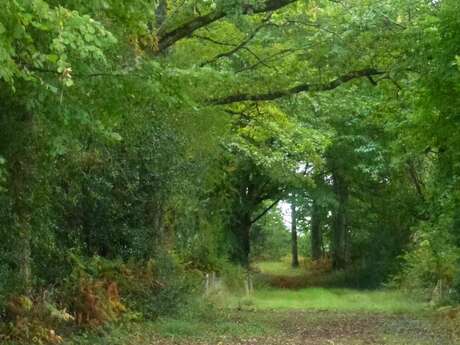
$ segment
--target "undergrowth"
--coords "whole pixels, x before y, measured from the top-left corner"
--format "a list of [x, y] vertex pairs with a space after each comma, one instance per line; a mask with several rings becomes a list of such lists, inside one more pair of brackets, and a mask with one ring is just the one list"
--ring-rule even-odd
[[58, 344], [76, 332], [83, 331], [83, 335], [103, 333], [107, 327], [128, 322], [154, 320], [159, 317], [179, 313], [187, 308], [193, 297], [202, 294], [202, 275], [197, 271], [185, 269], [175, 257], [167, 256], [156, 260], [124, 262], [120, 260], [107, 260], [99, 257], [89, 258], [82, 258], [75, 255], [70, 255], [73, 269], [69, 276], [52, 290], [45, 290], [30, 296], [12, 294], [6, 297], [4, 312], [0, 314], [0, 343], [7, 344], [41, 345], [46, 344]]

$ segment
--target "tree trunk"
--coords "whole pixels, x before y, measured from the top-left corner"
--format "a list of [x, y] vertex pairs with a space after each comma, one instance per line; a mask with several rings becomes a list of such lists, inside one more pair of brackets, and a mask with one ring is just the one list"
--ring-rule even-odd
[[346, 212], [348, 197], [348, 192], [346, 184], [343, 177], [338, 171], [333, 171], [333, 183], [334, 191], [338, 205], [334, 211], [333, 220], [333, 247], [333, 269], [342, 269], [346, 267], [347, 259], [346, 228]]
[[311, 218], [311, 231], [310, 235], [311, 245], [311, 255], [313, 260], [320, 260], [323, 254], [322, 249], [322, 244], [321, 221], [321, 211], [316, 200], [313, 200]]
[[241, 214], [240, 212], [239, 216], [235, 216], [232, 232], [233, 232], [235, 244], [232, 255], [234, 261], [240, 264], [245, 268], [249, 268], [250, 258], [250, 233], [252, 225], [251, 219], [249, 214]]
[[242, 263], [243, 267], [249, 268], [250, 260], [250, 232], [252, 224], [249, 218], [248, 218], [247, 222], [246, 219], [242, 224], [241, 230], [242, 234], [241, 238], [242, 256]]
[[297, 227], [296, 216], [297, 218], [296, 212], [296, 208], [294, 202], [292, 202], [291, 205], [291, 243], [292, 259], [291, 264], [293, 268], [299, 267], [298, 250], [298, 242]]

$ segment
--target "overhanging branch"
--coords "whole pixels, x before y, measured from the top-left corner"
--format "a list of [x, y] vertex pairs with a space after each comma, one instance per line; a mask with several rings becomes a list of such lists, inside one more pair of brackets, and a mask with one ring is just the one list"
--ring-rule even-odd
[[276, 206], [281, 199], [278, 199], [273, 202], [273, 203], [257, 216], [252, 220], [251, 219], [251, 224], [253, 224], [259, 220], [261, 218], [275, 206]]
[[262, 23], [262, 24], [255, 28], [255, 30], [245, 39], [240, 43], [239, 44], [234, 46], [234, 48], [228, 51], [221, 53], [217, 55], [213, 58], [200, 64], [201, 68], [205, 65], [213, 63], [219, 59], [223, 57], [228, 57], [234, 54], [245, 47], [257, 34], [260, 30], [264, 27], [271, 16], [267, 17]]
[[[176, 42], [190, 35], [195, 31], [221, 19], [225, 17], [227, 14], [223, 8], [219, 8], [214, 11], [204, 15], [194, 18], [180, 26], [168, 32], [162, 33], [159, 34], [158, 43], [158, 50], [161, 51], [171, 46]], [[249, 4], [242, 5], [241, 10], [242, 14], [248, 15], [273, 11], [277, 10], [297, 1], [298, 0], [268, 0], [258, 5], [247, 5]]]
[[321, 84], [311, 84], [307, 83], [298, 85], [287, 89], [267, 92], [258, 94], [240, 93], [220, 98], [209, 100], [208, 103], [214, 105], [221, 105], [249, 101], [268, 101], [304, 92], [327, 91], [332, 90], [349, 81], [360, 78], [365, 77], [367, 78], [372, 76], [381, 75], [385, 73], [372, 68], [368, 68], [347, 73], [327, 83]]

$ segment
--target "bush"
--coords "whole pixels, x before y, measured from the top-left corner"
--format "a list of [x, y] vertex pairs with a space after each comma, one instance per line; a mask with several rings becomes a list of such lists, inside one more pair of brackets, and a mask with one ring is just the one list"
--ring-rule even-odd
[[142, 317], [150, 319], [179, 312], [188, 313], [198, 311], [195, 297], [203, 291], [203, 275], [197, 270], [186, 270], [175, 256], [165, 255], [155, 260], [124, 262], [120, 260], [108, 260], [100, 257], [84, 258], [71, 254], [70, 259], [73, 269], [71, 273], [56, 290], [56, 294], [52, 294], [48, 291], [35, 298], [20, 296], [2, 297], [4, 301], [3, 321], [0, 325], [0, 342], [13, 341], [26, 344], [36, 344], [59, 343], [63, 339], [56, 333], [67, 324], [80, 327], [96, 327], [120, 320], [124, 317], [129, 319]]
[[458, 292], [457, 288], [460, 275], [460, 269], [458, 265], [460, 258], [460, 250], [454, 243], [447, 232], [436, 228], [429, 228], [429, 224], [425, 224], [417, 234], [417, 239], [414, 247], [403, 256], [405, 264], [401, 273], [394, 277], [392, 283], [404, 289], [413, 291], [417, 291], [425, 297], [430, 299], [435, 303], [441, 303], [456, 296]]
[[[156, 260], [154, 266], [157, 284], [149, 294], [147, 290], [139, 294], [133, 300], [144, 314], [148, 318], [155, 318], [159, 316], [177, 313], [180, 309], [186, 307], [190, 302], [199, 292], [203, 292], [203, 276], [201, 272], [197, 270], [186, 270], [176, 257], [165, 255]], [[140, 301], [143, 305], [138, 305]]]
[[155, 260], [122, 262], [121, 260], [112, 261], [97, 257], [87, 260], [82, 260], [74, 255], [73, 259], [76, 263], [76, 268], [67, 282], [67, 293], [70, 293], [73, 304], [69, 307], [77, 313], [84, 314], [77, 317], [93, 318], [92, 323], [100, 324], [118, 319], [127, 307], [130, 311], [141, 313], [145, 318], [153, 319], [159, 316], [177, 312], [177, 310], [188, 303], [189, 298], [199, 291], [202, 280], [201, 272], [195, 270], [187, 271], [177, 258], [169, 255], [164, 255]]
[[126, 309], [124, 305], [121, 301], [118, 284], [121, 270], [123, 263], [114, 260], [114, 262], [97, 257], [85, 260], [73, 255], [69, 256], [73, 262], [74, 269], [70, 275], [65, 281], [64, 287], [61, 298], [75, 316], [77, 324], [88, 326], [98, 326], [108, 322], [117, 320]]
[[64, 309], [60, 309], [53, 303], [48, 300], [45, 293], [42, 297], [39, 297], [33, 300], [28, 297], [20, 295], [16, 296], [11, 296], [6, 304], [5, 321], [0, 324], [0, 340], [5, 342], [10, 341], [25, 344], [35, 344], [39, 345], [46, 344], [57, 344], [62, 342], [62, 337], [57, 334], [56, 330], [75, 319]]
[[247, 278], [247, 272], [240, 266], [235, 265], [228, 262], [222, 264], [221, 268], [219, 273], [222, 279], [223, 283], [226, 288], [232, 292], [236, 293], [240, 293], [244, 291], [245, 287], [245, 282]]

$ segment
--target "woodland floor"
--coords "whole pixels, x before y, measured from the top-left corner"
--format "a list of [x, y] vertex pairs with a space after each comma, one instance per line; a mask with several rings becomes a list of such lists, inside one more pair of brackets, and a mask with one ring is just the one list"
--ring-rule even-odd
[[[72, 340], [69, 344], [90, 345], [261, 345], [460, 345], [460, 318], [450, 318], [448, 313], [435, 312], [426, 305], [400, 293], [389, 291], [367, 291], [313, 287], [297, 288], [277, 288], [272, 286], [257, 290], [251, 298], [216, 294], [218, 304], [222, 306], [218, 311], [201, 312], [201, 314], [179, 315], [149, 323], [133, 323], [97, 336], [87, 336]], [[299, 275], [294, 272], [283, 272], [283, 282], [299, 279]], [[276, 283], [280, 275], [276, 272], [268, 272]], [[270, 266], [263, 271], [270, 271]]]
[[436, 328], [429, 318], [419, 317], [412, 315], [392, 315], [376, 313], [346, 313], [326, 311], [293, 311], [264, 313], [257, 311], [249, 315], [234, 314], [235, 327], [238, 327], [238, 322], [249, 322], [241, 320], [247, 317], [265, 322], [264, 326], [269, 328], [266, 334], [260, 334], [262, 329], [254, 329], [254, 334], [238, 335], [220, 335], [211, 336], [207, 339], [199, 336], [162, 337], [147, 343], [164, 345], [179, 344], [205, 345], [209, 344], [248, 345], [362, 345], [366, 344], [397, 345], [419, 345], [438, 344], [442, 345], [459, 344], [449, 336], [442, 329]]

